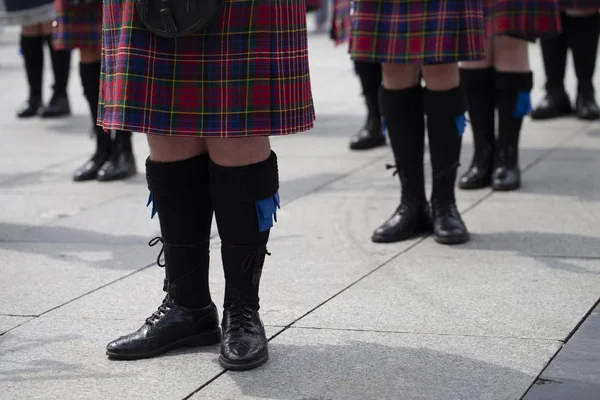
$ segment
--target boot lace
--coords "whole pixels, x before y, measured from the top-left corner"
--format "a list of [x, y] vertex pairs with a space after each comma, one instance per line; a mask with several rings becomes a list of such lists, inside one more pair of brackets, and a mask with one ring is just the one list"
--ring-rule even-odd
[[157, 322], [166, 314], [166, 312], [170, 310], [170, 300], [169, 296], [166, 296], [162, 303], [158, 308], [151, 316], [146, 319], [145, 323], [150, 326], [154, 325]]
[[252, 314], [253, 310], [242, 300], [235, 300], [228, 309], [228, 320], [229, 324], [228, 327], [227, 332], [237, 332], [240, 334], [249, 333], [253, 333], [254, 325], [252, 321]]

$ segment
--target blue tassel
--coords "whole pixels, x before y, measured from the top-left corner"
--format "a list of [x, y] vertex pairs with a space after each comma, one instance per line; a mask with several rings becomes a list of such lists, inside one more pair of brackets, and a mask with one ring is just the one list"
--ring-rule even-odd
[[272, 228], [275, 222], [277, 222], [277, 209], [280, 209], [280, 197], [278, 192], [275, 195], [269, 198], [262, 200], [256, 201], [255, 204], [258, 222], [259, 232], [264, 232]]
[[462, 137], [463, 134], [466, 128], [466, 118], [464, 114], [462, 115], [457, 116], [455, 121], [457, 130], [457, 136]]
[[150, 192], [146, 206], [147, 207], [151, 204], [152, 204], [151, 217], [151, 219], [153, 219], [156, 213], [156, 209], [154, 201], [152, 192]]
[[522, 118], [528, 114], [532, 111], [531, 98], [529, 92], [519, 92], [517, 98], [515, 109], [513, 117], [518, 118]]

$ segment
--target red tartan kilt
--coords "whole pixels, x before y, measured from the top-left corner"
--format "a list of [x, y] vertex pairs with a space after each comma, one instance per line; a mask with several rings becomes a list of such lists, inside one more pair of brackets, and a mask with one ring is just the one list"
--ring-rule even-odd
[[337, 45], [346, 41], [349, 36], [351, 25], [351, 0], [333, 0], [331, 27], [331, 36]]
[[531, 39], [537, 37], [556, 34], [561, 31], [560, 16], [557, 0], [489, 0], [486, 8], [487, 30], [487, 35], [511, 35]]
[[558, 0], [559, 6], [561, 10], [572, 9], [600, 9], [600, 0]]
[[484, 8], [482, 0], [354, 0], [354, 10], [351, 23], [350, 51], [354, 60], [370, 62], [401, 64], [440, 64], [479, 60], [484, 57], [485, 45], [485, 27]]
[[103, 7], [104, 28], [102, 53], [103, 57], [98, 122], [105, 128], [161, 135], [207, 137], [233, 137], [287, 135], [311, 129], [315, 118], [310, 79], [306, 25], [306, 5], [304, 0], [276, 0], [276, 4], [271, 0], [227, 0], [220, 18], [202, 32], [176, 39], [158, 37], [146, 30], [139, 19], [133, 0], [104, 0]]
[[61, 49], [72, 49], [77, 48], [89, 50], [100, 50], [102, 39], [102, 4], [100, 3], [87, 6], [70, 6], [67, 0], [55, 0], [56, 15], [56, 21], [54, 25], [53, 38], [53, 43], [56, 48]]

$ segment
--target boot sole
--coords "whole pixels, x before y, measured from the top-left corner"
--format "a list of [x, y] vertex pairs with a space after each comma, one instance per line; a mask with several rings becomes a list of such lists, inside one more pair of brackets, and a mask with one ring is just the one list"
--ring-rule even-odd
[[393, 243], [408, 240], [417, 236], [433, 233], [433, 225], [429, 224], [425, 224], [412, 231], [407, 233], [400, 236], [393, 236], [395, 237], [376, 235], [372, 235], [371, 240], [375, 243]]
[[205, 334], [191, 336], [172, 343], [159, 349], [142, 353], [118, 353], [107, 350], [106, 353], [110, 359], [119, 360], [134, 360], [150, 358], [157, 356], [182, 347], [197, 347], [213, 345], [220, 343], [221, 339], [221, 332], [220, 328]]
[[470, 239], [470, 234], [467, 233], [466, 235], [454, 237], [444, 237], [434, 236], [434, 239], [437, 243], [447, 245], [453, 245], [462, 244], [468, 242]]
[[219, 364], [225, 369], [229, 370], [240, 371], [254, 369], [264, 364], [268, 361], [269, 357], [268, 351], [266, 351], [264, 355], [260, 358], [256, 360], [249, 362], [228, 360], [220, 354], [219, 360]]
[[110, 182], [114, 181], [127, 179], [136, 175], [137, 175], [137, 170], [131, 170], [133, 171], [129, 171], [125, 174], [111, 175], [107, 177], [101, 177], [99, 174], [96, 179], [100, 182]]
[[561, 118], [572, 116], [574, 114], [573, 110], [569, 111], [566, 111], [566, 110], [559, 113], [549, 115], [545, 115], [541, 116], [532, 114], [530, 116], [532, 120], [547, 120]]
[[385, 139], [383, 141], [375, 143], [375, 144], [369, 146], [363, 147], [365, 146], [360, 146], [354, 147], [352, 144], [348, 147], [350, 147], [350, 150], [357, 151], [370, 150], [375, 148], [387, 146], [387, 143]]

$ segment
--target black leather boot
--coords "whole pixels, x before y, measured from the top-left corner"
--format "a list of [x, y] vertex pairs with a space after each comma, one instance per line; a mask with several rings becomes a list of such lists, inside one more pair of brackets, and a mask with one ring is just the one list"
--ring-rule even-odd
[[211, 163], [210, 170], [211, 192], [215, 209], [216, 220], [222, 243], [222, 257], [226, 282], [222, 328], [221, 354], [219, 361], [223, 368], [235, 370], [243, 370], [255, 368], [265, 363], [269, 358], [266, 333], [259, 315], [259, 287], [261, 275], [267, 251], [266, 247], [276, 211], [279, 205], [277, 156], [272, 152], [268, 159], [256, 164], [237, 167], [224, 167]]
[[457, 87], [446, 91], [425, 91], [425, 111], [427, 115], [427, 119], [430, 154], [433, 172], [433, 185], [431, 201], [434, 237], [437, 242], [443, 244], [458, 244], [466, 242], [471, 238], [456, 206], [455, 193], [455, 184], [460, 155], [463, 134], [466, 124], [466, 100], [461, 88]]
[[386, 140], [384, 135], [380, 111], [379, 98], [379, 89], [381, 85], [382, 78], [381, 65], [377, 63], [359, 62], [355, 62], [355, 69], [360, 79], [367, 109], [367, 119], [364, 127], [350, 139], [350, 150], [366, 150], [386, 145]]
[[162, 237], [154, 239], [150, 244], [163, 243], [165, 264], [160, 263], [160, 253], [158, 263], [166, 269], [165, 289], [167, 296], [156, 312], [148, 318], [139, 330], [114, 341], [107, 345], [107, 353], [111, 358], [122, 359], [136, 359], [152, 357], [180, 347], [211, 345], [221, 341], [217, 308], [211, 300], [208, 283], [209, 261], [209, 241], [213, 211], [211, 197], [209, 192], [208, 155], [202, 155], [191, 159], [167, 163], [159, 163], [148, 160], [146, 165], [148, 186], [152, 194], [153, 211], [158, 211]]
[[21, 105], [17, 111], [17, 118], [27, 118], [37, 116], [42, 105], [42, 92], [43, 70], [44, 59], [43, 46], [43, 37], [39, 36], [35, 37], [21, 36], [20, 43], [25, 65], [25, 69], [30, 91], [29, 98]]
[[513, 72], [497, 72], [495, 80], [499, 122], [499, 132], [494, 171], [492, 177], [492, 189], [499, 191], [515, 190], [521, 186], [521, 176], [519, 166], [519, 140], [523, 117], [528, 114], [531, 109], [530, 100], [530, 92], [533, 86], [533, 75], [530, 71], [525, 73]]
[[568, 18], [567, 35], [570, 47], [572, 51], [575, 70], [578, 80], [578, 92], [575, 110], [577, 117], [584, 120], [595, 120], [600, 119], [600, 110], [596, 101], [593, 80], [596, 64], [597, 53], [600, 31], [600, 15], [596, 12], [594, 15], [578, 17], [570, 16]]
[[100, 170], [109, 158], [110, 155], [111, 141], [110, 133], [106, 132], [105, 133], [101, 127], [96, 126], [94, 129], [96, 144], [96, 149], [92, 157], [74, 172], [73, 179], [76, 182], [82, 182], [96, 179]]
[[408, 239], [420, 233], [431, 232], [431, 225], [429, 209], [425, 194], [425, 187], [423, 163], [424, 153], [424, 129], [423, 88], [419, 85], [412, 88], [401, 90], [389, 90], [382, 87], [381, 92], [381, 99], [382, 109], [388, 125], [388, 134], [391, 144], [401, 185], [401, 201], [399, 206], [391, 217], [381, 226], [375, 230], [372, 236], [372, 242], [387, 243], [400, 241]]
[[569, 34], [567, 26], [569, 17], [565, 13], [561, 13], [561, 24], [564, 31], [559, 35], [540, 38], [546, 76], [546, 94], [531, 113], [531, 118], [535, 120], [542, 120], [556, 118], [571, 115], [573, 111], [569, 97], [564, 86], [565, 71], [567, 59], [568, 44], [567, 39]]
[[125, 179], [133, 176], [137, 174], [137, 171], [135, 159], [132, 149], [131, 132], [121, 131], [116, 131], [112, 141], [110, 155], [108, 159], [100, 169], [97, 175], [97, 180], [106, 182], [111, 181]]
[[69, 101], [67, 94], [67, 88], [70, 72], [71, 52], [68, 50], [56, 50], [52, 45], [52, 35], [46, 35], [44, 39], [50, 50], [53, 73], [55, 79], [53, 96], [47, 106], [43, 107], [40, 111], [40, 116], [44, 118], [55, 118], [70, 115], [71, 111]]
[[461, 69], [461, 82], [465, 90], [467, 98], [469, 115], [474, 137], [474, 153], [470, 167], [460, 178], [458, 186], [462, 189], [479, 189], [490, 185], [492, 172], [495, 146], [495, 112], [494, 89], [494, 68], [484, 69]]

